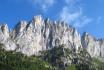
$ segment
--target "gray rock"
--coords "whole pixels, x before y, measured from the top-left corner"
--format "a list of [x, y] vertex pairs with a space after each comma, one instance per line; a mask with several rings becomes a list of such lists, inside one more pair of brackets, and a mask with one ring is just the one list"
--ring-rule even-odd
[[40, 15], [38, 16], [33, 17], [33, 18], [30, 22], [24, 21], [20, 21], [14, 28], [11, 32], [9, 30], [7, 25], [6, 24], [4, 25], [0, 25], [0, 43], [4, 44], [4, 47], [3, 48], [8, 51], [11, 50], [15, 50], [17, 52], [23, 52], [21, 53], [28, 55], [26, 56], [36, 55], [40, 55], [40, 51], [42, 51], [50, 49], [54, 47], [58, 47], [60, 44], [64, 44], [65, 46], [65, 48], [70, 48], [68, 49], [74, 50], [72, 49], [76, 50], [76, 54], [78, 52], [79, 48], [83, 48], [84, 47], [89, 52], [92, 57], [102, 57], [103, 59], [104, 55], [104, 51], [103, 53], [104, 47], [104, 40], [100, 39], [97, 39], [87, 33], [84, 33], [82, 37], [83, 38], [81, 38], [79, 33], [78, 33], [76, 29], [64, 22], [56, 21], [54, 21], [54, 22], [48, 19], [44, 20]]
[[102, 39], [97, 39], [87, 33], [84, 33], [82, 37], [82, 46], [87, 49], [87, 50], [92, 57], [98, 57], [96, 58], [103, 57], [104, 57], [104, 40]]
[[79, 46], [80, 47], [81, 47], [81, 43], [80, 39], [81, 39], [79, 34], [75, 29], [64, 22], [55, 22], [48, 20], [50, 19], [44, 20], [43, 20], [41, 16], [35, 16], [31, 22], [22, 21], [18, 24], [19, 25], [15, 27], [12, 33], [13, 33], [13, 36], [12, 36], [16, 43], [17, 45], [18, 43], [18, 49], [16, 49], [16, 50], [21, 52], [29, 56], [30, 55], [34, 55], [32, 54], [39, 55], [39, 51], [47, 50], [53, 48], [55, 46], [57, 46], [61, 44], [65, 44], [66, 46], [67, 47], [71, 49], [75, 48], [77, 51]]
[[16, 49], [16, 45], [12, 39], [10, 38], [10, 34], [7, 24], [2, 24], [4, 25], [0, 25], [0, 43], [4, 45], [4, 47], [3, 48], [8, 51], [13, 50], [14, 50]]

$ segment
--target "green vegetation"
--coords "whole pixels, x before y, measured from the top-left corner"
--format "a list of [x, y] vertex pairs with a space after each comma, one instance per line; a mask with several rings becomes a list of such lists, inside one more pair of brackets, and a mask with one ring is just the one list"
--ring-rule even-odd
[[77, 69], [75, 64], [72, 64], [68, 66], [64, 69], [67, 70], [77, 70]]
[[99, 59], [91, 58], [90, 54], [86, 51], [86, 49], [81, 48], [77, 54], [75, 51], [76, 50], [71, 50], [67, 48], [63, 48], [66, 46], [62, 45], [57, 46], [59, 47], [54, 47], [53, 49], [42, 52], [43, 54], [42, 58], [46, 61], [47, 61], [53, 65], [54, 66], [58, 67], [59, 69], [60, 70], [60, 69], [65, 70], [104, 70], [104, 63], [98, 60]]
[[92, 63], [93, 61], [93, 66], [92, 67], [96, 70], [104, 70], [104, 62], [102, 62], [96, 58], [93, 58]]
[[64, 66], [67, 64], [63, 61], [66, 59], [69, 59], [70, 61], [71, 58], [69, 54], [71, 54], [71, 51], [68, 49], [64, 48], [64, 45], [59, 45], [59, 47], [54, 47], [53, 49], [42, 52], [43, 56], [42, 55], [43, 60], [44, 60], [50, 63], [54, 66], [59, 67], [57, 68], [61, 69], [59, 68], [64, 69]]
[[[44, 61], [41, 59], [35, 56], [28, 57], [20, 53], [17, 53], [12, 51], [6, 52], [8, 51], [0, 50], [0, 70], [56, 70], [54, 66], [53, 68], [52, 65], [45, 61]], [[1, 46], [0, 47], [2, 49]]]
[[18, 52], [11, 51], [7, 51], [3, 50], [2, 46], [4, 45], [2, 44], [0, 44], [0, 70], [104, 70], [104, 63], [99, 60], [95, 58], [91, 58], [91, 57], [88, 52], [84, 49], [80, 49], [78, 53], [77, 53], [74, 51], [67, 48], [66, 49], [64, 45], [59, 45], [58, 47], [54, 47], [53, 49], [45, 51], [42, 52], [42, 55], [37, 57], [38, 56], [31, 56], [29, 57]]

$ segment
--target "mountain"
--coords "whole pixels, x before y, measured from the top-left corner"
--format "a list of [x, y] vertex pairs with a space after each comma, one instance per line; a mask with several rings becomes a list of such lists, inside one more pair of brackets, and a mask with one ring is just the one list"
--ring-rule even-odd
[[89, 53], [92, 57], [99, 57], [97, 58], [101, 57], [99, 58], [104, 58], [104, 39], [97, 39], [94, 37], [85, 32], [82, 37], [81, 39], [82, 45], [85, 49], [86, 48]]
[[15, 25], [11, 32], [7, 25], [8, 24], [1, 24], [0, 27], [0, 69], [3, 70], [104, 70], [104, 51], [103, 53], [104, 47], [104, 39], [98, 39], [86, 32], [85, 31], [81, 37], [80, 35], [76, 29], [63, 21], [52, 21], [48, 19], [43, 19], [40, 15], [38, 16], [34, 16], [32, 20], [28, 22], [26, 21], [21, 21]]
[[85, 48], [91, 56], [91, 57], [102, 58], [104, 57], [104, 51], [103, 53], [104, 47], [104, 40], [102, 39], [97, 39], [92, 36], [89, 34], [85, 32], [82, 36], [82, 38], [76, 29], [68, 24], [62, 21], [52, 21], [48, 19], [43, 19], [40, 15], [38, 16], [34, 16], [32, 20], [28, 22], [26, 21], [21, 21], [16, 25], [12, 31], [11, 32], [7, 25], [8, 24], [4, 24], [0, 25], [0, 43], [3, 44], [3, 47], [1, 47], [7, 51], [13, 51], [20, 52], [28, 56], [35, 55], [41, 55], [40, 51], [41, 52], [47, 50], [49, 50], [55, 47], [58, 47], [59, 45], [64, 44], [65, 46], [65, 48], [67, 48], [71, 50], [75, 50], [76, 53], [78, 53], [78, 50], [82, 48]]

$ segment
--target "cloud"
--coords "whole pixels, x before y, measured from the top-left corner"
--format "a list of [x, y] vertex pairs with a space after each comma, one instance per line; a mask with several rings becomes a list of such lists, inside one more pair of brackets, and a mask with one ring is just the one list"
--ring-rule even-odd
[[64, 6], [66, 7], [63, 7], [62, 11], [60, 12], [59, 16], [61, 20], [66, 22], [74, 26], [75, 27], [79, 28], [84, 26], [91, 22], [92, 20], [93, 19], [89, 18], [88, 17], [83, 15], [82, 9], [76, 10], [78, 11], [71, 12], [71, 8], [70, 10], [68, 6]]
[[96, 19], [97, 24], [99, 24], [104, 23], [104, 18], [100, 16]]
[[36, 6], [40, 8], [44, 11], [45, 11], [50, 7], [54, 5], [55, 1], [56, 0], [31, 0], [32, 3]]
[[69, 5], [73, 5], [81, 1], [82, 0], [65, 0], [65, 3]]
[[92, 21], [92, 18], [88, 18], [85, 14], [84, 16], [83, 9], [83, 7], [81, 5], [81, 0], [65, 0], [65, 4], [66, 2], [65, 6], [62, 7], [62, 9], [59, 14], [59, 18], [63, 21], [64, 21], [72, 25], [77, 28], [79, 28], [83, 27], [88, 24]]
[[78, 28], [84, 27], [86, 25], [92, 22], [92, 19], [91, 18], [87, 18], [87, 16], [79, 16], [79, 19], [77, 20], [75, 20], [74, 26]]
[[[56, 0], [12, 0], [17, 3], [23, 2], [26, 3], [26, 2], [30, 4], [30, 5], [34, 5], [32, 6], [37, 8], [38, 9], [39, 9], [43, 11], [46, 11], [51, 7], [58, 1]], [[9, 1], [10, 0], [8, 0], [8, 1]]]
[[[66, 5], [70, 8], [74, 8], [77, 9], [79, 5], [80, 7], [81, 3], [81, 0], [65, 0]], [[77, 7], [76, 8], [76, 6], [77, 6]]]
[[64, 7], [63, 8], [61, 12], [60, 11], [60, 16], [59, 16], [62, 21], [70, 22], [69, 21], [71, 22], [78, 18], [78, 16], [81, 14], [79, 12], [71, 13], [68, 7], [66, 6]]

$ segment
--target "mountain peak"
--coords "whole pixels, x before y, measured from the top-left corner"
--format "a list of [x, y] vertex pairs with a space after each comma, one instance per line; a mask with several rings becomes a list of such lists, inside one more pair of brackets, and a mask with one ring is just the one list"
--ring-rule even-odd
[[37, 15], [39, 16], [34, 16], [33, 18], [33, 22], [35, 22], [35, 24], [40, 25], [43, 23], [43, 17], [42, 19], [41, 15]]
[[40, 16], [42, 15], [37, 15], [39, 16], [34, 16], [34, 17], [31, 22], [24, 21], [20, 21], [15, 27], [12, 32], [9, 32], [8, 26], [6, 25], [1, 25], [0, 28], [0, 43], [3, 43], [4, 44], [4, 48], [7, 50], [12, 50], [20, 52], [29, 56], [32, 55], [37, 55], [41, 54], [39, 53], [40, 51], [52, 49], [52, 48], [61, 44], [64, 44], [65, 46], [65, 48], [69, 48], [71, 50], [75, 49], [77, 53], [80, 47], [81, 48], [86, 48], [88, 52], [89, 52], [92, 57], [104, 57], [104, 51], [103, 53], [104, 47], [104, 40], [98, 40], [86, 32], [84, 33], [82, 37], [80, 37], [80, 35], [77, 30], [73, 27], [64, 22], [58, 22], [54, 21], [54, 22], [50, 20], [49, 19], [45, 20]]

